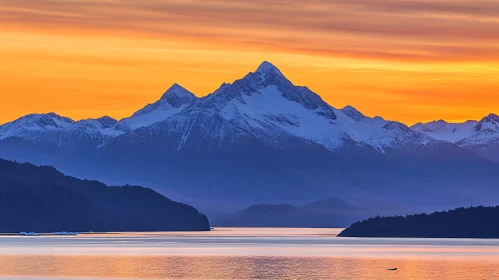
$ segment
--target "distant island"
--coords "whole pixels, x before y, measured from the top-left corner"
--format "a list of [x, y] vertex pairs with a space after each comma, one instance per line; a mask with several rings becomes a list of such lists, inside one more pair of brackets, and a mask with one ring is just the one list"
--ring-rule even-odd
[[13, 162], [0, 159], [0, 233], [36, 232], [60, 232], [64, 231], [81, 232], [162, 231], [198, 231], [211, 230], [207, 217], [199, 212], [193, 207], [173, 201], [150, 189], [137, 186], [111, 187], [97, 181], [81, 180], [63, 174], [52, 167]]
[[493, 207], [488, 207], [481, 206], [477, 207], [459, 208], [453, 210], [440, 212], [435, 212], [431, 214], [424, 214], [402, 216], [384, 217], [376, 217], [354, 223], [339, 234], [340, 237], [391, 237], [424, 238], [499, 238], [499, 223], [495, 222], [499, 219], [499, 206]]
[[225, 226], [233, 226], [238, 227], [242, 226], [253, 227], [310, 227], [314, 228], [335, 227], [344, 227], [360, 217], [364, 216], [359, 207], [355, 206], [344, 200], [332, 197], [324, 200], [316, 201], [300, 206], [296, 206], [288, 204], [281, 204], [277, 205], [269, 204], [259, 204], [250, 206], [242, 211], [238, 212], [234, 217], [221, 221], [217, 222], [218, 225]]

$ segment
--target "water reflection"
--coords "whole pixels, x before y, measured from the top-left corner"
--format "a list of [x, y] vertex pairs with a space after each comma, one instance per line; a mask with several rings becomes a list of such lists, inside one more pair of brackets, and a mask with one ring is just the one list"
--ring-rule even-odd
[[[4, 277], [8, 276], [47, 277], [84, 277], [107, 278], [150, 279], [374, 279], [398, 279], [402, 280], [427, 279], [499, 279], [499, 268], [497, 262], [480, 262], [472, 260], [421, 260], [413, 259], [409, 260], [345, 258], [311, 257], [266, 257], [174, 256], [57, 256], [53, 257], [47, 256], [2, 256], [0, 260], [0, 275]], [[388, 271], [387, 267], [398, 267], [398, 271]]]
[[[430, 279], [438, 280], [451, 279], [499, 279], [499, 240], [457, 239], [382, 239], [335, 238], [337, 230], [325, 229], [226, 229], [222, 228], [211, 232], [197, 233], [133, 233], [88, 235], [61, 237], [0, 237], [0, 278], [30, 278], [34, 279], [89, 278], [122, 279], [364, 279], [368, 280], [389, 279], [399, 280]], [[387, 271], [388, 267], [397, 267], [398, 271]]]

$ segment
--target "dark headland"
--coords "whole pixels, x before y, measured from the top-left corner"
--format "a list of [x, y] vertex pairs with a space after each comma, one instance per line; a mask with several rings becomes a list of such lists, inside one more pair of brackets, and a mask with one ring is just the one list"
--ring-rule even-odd
[[499, 206], [494, 207], [490, 207], [478, 206], [480, 207], [458, 208], [453, 210], [440, 212], [435, 212], [431, 214], [422, 214], [403, 216], [381, 217], [376, 217], [354, 223], [339, 234], [338, 236], [345, 237], [395, 237], [418, 238], [499, 238]]
[[92, 231], [98, 232], [143, 231], [198, 231], [211, 230], [207, 217], [191, 206], [173, 201], [150, 189], [137, 186], [111, 187], [97, 181], [81, 180], [63, 174], [52, 167], [17, 163], [0, 159], [0, 233], [69, 231], [78, 232]]

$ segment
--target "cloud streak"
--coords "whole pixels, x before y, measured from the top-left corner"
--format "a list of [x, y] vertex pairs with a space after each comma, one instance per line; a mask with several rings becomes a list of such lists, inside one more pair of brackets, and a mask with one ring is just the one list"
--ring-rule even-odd
[[437, 0], [433, 1], [410, 0], [406, 1], [384, 0], [379, 1], [361, 0], [340, 0], [328, 1], [322, 0], [300, 1], [296, 0], [212, 1], [193, 0], [175, 1], [144, 0], [140, 1], [128, 0], [0, 0], [0, 27], [43, 28], [68, 31], [91, 31], [108, 33], [119, 32], [128, 32], [141, 36], [156, 36], [191, 41], [202, 41], [207, 44], [225, 44], [241, 48], [274, 49], [284, 51], [333, 56], [358, 57], [387, 60], [480, 60], [499, 59], [499, 2], [486, 0], [466, 1]]

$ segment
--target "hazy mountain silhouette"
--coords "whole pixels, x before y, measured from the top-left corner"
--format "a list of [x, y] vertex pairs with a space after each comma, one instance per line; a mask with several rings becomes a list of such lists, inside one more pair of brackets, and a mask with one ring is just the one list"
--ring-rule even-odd
[[43, 232], [66, 231], [94, 231], [98, 232], [115, 231], [166, 231], [189, 230], [209, 230], [210, 227], [206, 216], [200, 213], [193, 207], [173, 201], [150, 189], [136, 186], [110, 187], [96, 181], [81, 180], [64, 175], [52, 167], [18, 163], [0, 160], [0, 232], [7, 232], [11, 233], [25, 231]]
[[333, 197], [325, 199], [309, 203], [308, 203], [302, 206], [302, 208], [306, 209], [329, 210], [335, 211], [334, 210], [342, 211], [359, 210], [360, 208], [354, 205], [347, 201]]
[[499, 238], [499, 224], [495, 222], [499, 217], [499, 207], [481, 207], [458, 208], [453, 210], [440, 212], [435, 212], [431, 214], [423, 214], [402, 216], [382, 217], [375, 217], [355, 223], [340, 233], [339, 236], [348, 237], [414, 237], [421, 238], [425, 237], [432, 238]]
[[285, 204], [274, 205], [270, 204], [253, 205], [238, 213], [233, 217], [220, 221], [216, 222], [223, 226], [244, 226], [265, 227], [269, 226], [276, 227], [345, 227], [353, 220], [363, 217], [368, 216], [369, 211], [353, 205], [347, 201], [335, 198], [331, 198], [320, 201], [309, 203], [301, 207]]

